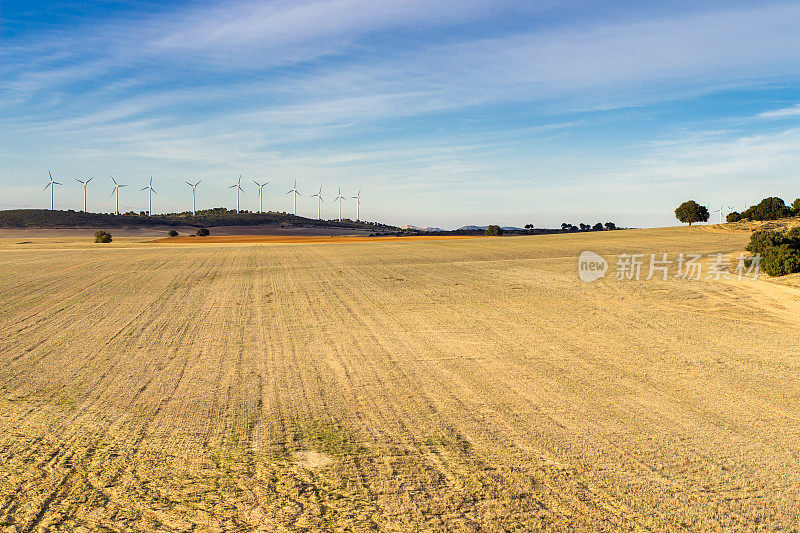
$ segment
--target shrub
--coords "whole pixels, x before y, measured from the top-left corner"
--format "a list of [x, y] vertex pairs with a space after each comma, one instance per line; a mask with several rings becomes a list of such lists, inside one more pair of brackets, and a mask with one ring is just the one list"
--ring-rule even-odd
[[708, 221], [710, 214], [706, 206], [701, 205], [692, 200], [690, 200], [680, 205], [675, 211], [675, 215], [678, 220], [683, 223], [687, 223], [691, 226], [694, 222], [704, 222]]
[[779, 232], [771, 230], [763, 230], [752, 233], [750, 241], [746, 248], [746, 250], [756, 254], [760, 254], [765, 255], [767, 250], [771, 248], [787, 244], [787, 239], [785, 235]]
[[208, 236], [210, 233], [208, 229], [203, 227], [204, 228], [200, 228], [196, 231], [196, 235], [200, 237]]
[[751, 207], [741, 214], [745, 218], [761, 221], [768, 220], [774, 220], [790, 216], [792, 213], [792, 208], [788, 207], [781, 198], [775, 197], [770, 197], [762, 200], [758, 205]]
[[742, 220], [742, 215], [738, 212], [735, 211], [730, 213], [726, 216], [726, 221], [730, 223], [738, 222]]
[[180, 234], [175, 230], [173, 229], [168, 232], [169, 237], [176, 237]]
[[800, 226], [797, 226], [790, 229], [785, 235], [786, 239], [791, 246], [797, 249], [800, 249]]
[[793, 273], [800, 272], [800, 251], [788, 244], [770, 247], [762, 254], [761, 268], [770, 276], [781, 276]]
[[495, 225], [489, 225], [486, 230], [485, 234], [487, 235], [485, 236], [501, 236], [503, 232], [502, 228], [499, 227], [501, 226]]
[[112, 235], [108, 232], [101, 230], [95, 231], [95, 243], [108, 243], [112, 242]]

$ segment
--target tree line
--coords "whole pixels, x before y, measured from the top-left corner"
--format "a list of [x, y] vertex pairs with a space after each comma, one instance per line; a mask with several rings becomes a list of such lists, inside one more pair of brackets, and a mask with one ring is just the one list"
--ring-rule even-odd
[[[726, 222], [736, 222], [744, 220], [762, 221], [773, 220], [795, 216], [800, 216], [800, 198], [796, 199], [791, 205], [787, 205], [780, 197], [769, 197], [764, 199], [756, 205], [752, 206], [740, 213], [735, 210], [726, 216]], [[709, 221], [710, 213], [707, 207], [699, 204], [692, 199], [681, 204], [675, 211], [675, 216], [680, 222], [690, 224]]]
[[221, 207], [205, 210], [198, 210], [194, 216], [191, 212], [172, 213], [149, 215], [145, 212], [136, 213], [132, 211], [123, 214], [105, 213], [92, 213], [70, 210], [21, 209], [0, 211], [0, 227], [14, 227], [18, 228], [35, 227], [84, 227], [173, 226], [209, 227], [243, 225], [280, 224], [280, 223], [309, 226], [328, 226], [355, 229], [376, 230], [398, 230], [393, 226], [374, 222], [354, 221], [349, 219], [325, 221], [307, 218], [283, 212], [273, 212], [257, 213], [244, 210], [239, 212]]

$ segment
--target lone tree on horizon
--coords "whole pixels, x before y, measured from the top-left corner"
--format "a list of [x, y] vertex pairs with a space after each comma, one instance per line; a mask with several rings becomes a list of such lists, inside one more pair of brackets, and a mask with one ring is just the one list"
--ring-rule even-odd
[[694, 222], [706, 222], [709, 220], [710, 214], [707, 207], [700, 205], [693, 200], [691, 200], [681, 204], [675, 211], [675, 215], [678, 220], [683, 223], [687, 223], [691, 226]]

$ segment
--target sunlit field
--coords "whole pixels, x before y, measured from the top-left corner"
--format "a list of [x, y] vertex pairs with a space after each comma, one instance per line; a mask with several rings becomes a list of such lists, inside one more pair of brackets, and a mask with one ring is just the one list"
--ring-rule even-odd
[[293, 531], [346, 530], [427, 531], [462, 530], [720, 531], [794, 529], [800, 518], [800, 289], [770, 280], [616, 280], [613, 263], [606, 279], [588, 284], [577, 279], [577, 256], [590, 249], [608, 258], [631, 253], [737, 253], [745, 248], [748, 233], [692, 228], [452, 240], [275, 244], [188, 242], [172, 245], [119, 237], [106, 246], [81, 238], [4, 239], [0, 244], [0, 521], [8, 531]]

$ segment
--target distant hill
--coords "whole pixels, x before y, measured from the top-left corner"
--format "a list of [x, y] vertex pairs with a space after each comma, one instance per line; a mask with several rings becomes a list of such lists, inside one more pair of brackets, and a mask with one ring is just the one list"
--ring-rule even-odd
[[17, 228], [124, 227], [132, 226], [143, 227], [166, 225], [171, 226], [216, 227], [223, 226], [244, 226], [270, 224], [289, 224], [296, 225], [336, 227], [374, 231], [397, 231], [399, 228], [381, 223], [345, 220], [318, 220], [277, 212], [255, 213], [245, 211], [237, 212], [220, 207], [208, 210], [197, 211], [195, 216], [190, 212], [148, 215], [144, 213], [137, 214], [132, 212], [118, 215], [110, 213], [87, 213], [71, 210], [67, 211], [35, 209], [5, 210], [0, 211], [0, 227]]
[[412, 225], [405, 225], [400, 227], [401, 229], [409, 231], [432, 232], [442, 232], [446, 230], [436, 227], [420, 227]]

